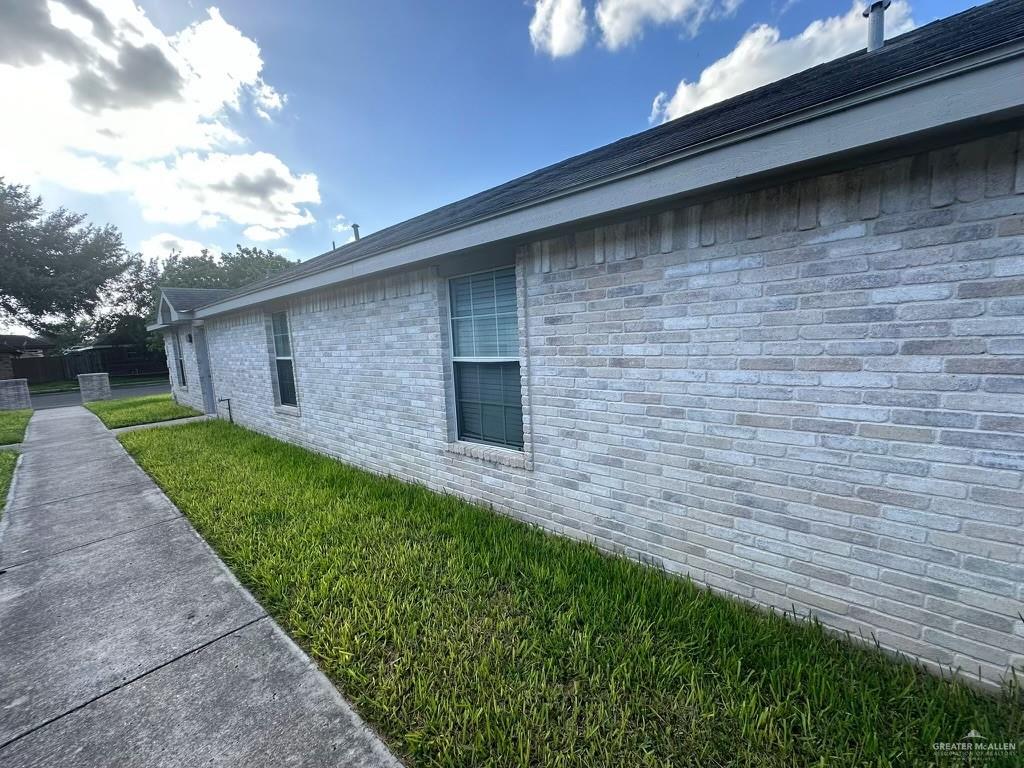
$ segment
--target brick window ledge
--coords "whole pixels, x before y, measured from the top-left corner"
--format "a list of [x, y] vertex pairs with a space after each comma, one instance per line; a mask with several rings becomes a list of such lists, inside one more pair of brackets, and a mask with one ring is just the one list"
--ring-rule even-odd
[[531, 464], [523, 451], [463, 441], [448, 442], [445, 449], [446, 453], [473, 458], [503, 466], [525, 469], [533, 469]]

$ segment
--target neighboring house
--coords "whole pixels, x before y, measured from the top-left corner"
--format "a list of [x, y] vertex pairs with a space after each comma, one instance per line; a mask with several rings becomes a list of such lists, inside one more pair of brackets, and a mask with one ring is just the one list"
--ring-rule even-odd
[[203, 295], [164, 290], [157, 329], [164, 331], [175, 398], [210, 412], [228, 413], [245, 426], [370, 469], [457, 494], [546, 528], [666, 569], [759, 605], [817, 615], [825, 625], [993, 683], [1024, 661], [1024, 487], [1024, 2], [1000, 0], [890, 40], [881, 50], [853, 54], [396, 225], [234, 292]]
[[21, 356], [28, 357], [40, 357], [56, 349], [56, 345], [53, 343], [44, 339], [22, 335], [10, 335], [0, 334], [0, 346], [14, 350]]
[[[0, 380], [26, 377], [24, 370], [16, 370], [17, 366], [15, 361], [21, 361], [21, 368], [48, 362], [34, 358], [42, 358], [45, 354], [54, 350], [56, 345], [46, 340], [29, 336], [13, 334], [0, 334]], [[24, 362], [31, 360], [31, 364]]]
[[15, 378], [13, 367], [13, 361], [22, 354], [18, 348], [0, 342], [0, 380], [7, 380]]

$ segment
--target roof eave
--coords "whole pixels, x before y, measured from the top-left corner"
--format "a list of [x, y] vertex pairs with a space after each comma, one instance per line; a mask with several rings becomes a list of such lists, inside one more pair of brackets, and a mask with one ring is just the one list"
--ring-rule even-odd
[[161, 290], [161, 297], [157, 305], [157, 318], [161, 315], [162, 304], [166, 302], [171, 311], [171, 317], [170, 321], [156, 320], [158, 321], [146, 325], [147, 332], [152, 332], [187, 323], [191, 323], [195, 315], [195, 311], [177, 311]]
[[841, 156], [863, 148], [1001, 112], [1024, 109], [1024, 91], [1018, 87], [1024, 79], [1024, 39], [1012, 44], [991, 49], [840, 99], [689, 148], [673, 156], [572, 190], [367, 256], [302, 275], [290, 281], [210, 303], [195, 310], [195, 318], [210, 317], [452, 253], [531, 234], [666, 199], [696, 194], [701, 190], [777, 170]]
[[168, 322], [160, 321], [152, 323], [146, 325], [146, 330], [150, 332], [162, 330], [174, 327], [189, 325], [188, 326], [201, 324], [201, 321], [197, 321], [193, 318], [194, 313], [179, 313], [178, 317]]

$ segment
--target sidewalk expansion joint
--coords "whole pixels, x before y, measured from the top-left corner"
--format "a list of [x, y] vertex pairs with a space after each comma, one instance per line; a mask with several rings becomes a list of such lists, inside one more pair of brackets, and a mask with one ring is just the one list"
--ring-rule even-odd
[[149, 478], [145, 476], [122, 483], [116, 483], [95, 491], [91, 491], [86, 493], [56, 498], [19, 506], [13, 506], [7, 510], [8, 513], [18, 511], [80, 499], [90, 496], [108, 492], [115, 489], [124, 488], [134, 485], [147, 482]]
[[30, 559], [9, 564], [3, 566], [3, 570], [0, 570], [0, 575], [16, 568], [28, 565], [100, 543], [121, 537], [156, 526], [181, 520], [183, 516], [178, 513], [176, 516], [153, 522], [140, 526], [115, 533], [108, 536], [92, 540], [52, 552], [46, 553]]
[[0, 751], [17, 742], [25, 737], [62, 719], [160, 670], [208, 647], [260, 621], [268, 619], [268, 614], [263, 615], [248, 621], [208, 641], [190, 649], [112, 688], [85, 701], [58, 715], [52, 717], [32, 727], [8, 740], [0, 745]]

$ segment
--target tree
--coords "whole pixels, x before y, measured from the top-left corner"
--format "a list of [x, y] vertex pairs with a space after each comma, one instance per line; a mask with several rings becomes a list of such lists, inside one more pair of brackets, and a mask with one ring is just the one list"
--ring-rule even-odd
[[194, 256], [185, 256], [173, 251], [161, 266], [157, 261], [144, 259], [139, 253], [129, 257], [125, 270], [109, 287], [103, 297], [104, 309], [92, 325], [90, 337], [103, 343], [122, 344], [134, 343], [154, 345], [154, 340], [145, 328], [155, 312], [160, 287], [238, 288], [295, 264], [272, 251], [238, 245], [234, 253], [223, 253], [216, 259], [207, 249]]
[[104, 310], [98, 315], [89, 329], [88, 336], [109, 344], [144, 344], [148, 342], [147, 319], [152, 315], [161, 270], [158, 262], [144, 259], [140, 254], [132, 254], [125, 270], [113, 283], [103, 297]]
[[10, 320], [39, 332], [54, 335], [71, 333], [84, 317], [92, 317], [100, 304], [104, 293], [128, 266], [129, 258], [119, 231], [110, 225], [100, 227], [86, 223], [86, 216], [61, 208], [51, 212], [44, 212], [40, 196], [32, 197], [27, 186], [6, 184], [0, 176], [0, 314]]
[[222, 288], [238, 288], [271, 275], [295, 264], [284, 257], [269, 250], [237, 245], [234, 253], [222, 253], [218, 260], [205, 248], [198, 256], [183, 256], [179, 253], [172, 253], [168, 258], [159, 277], [159, 285], [165, 287]]

